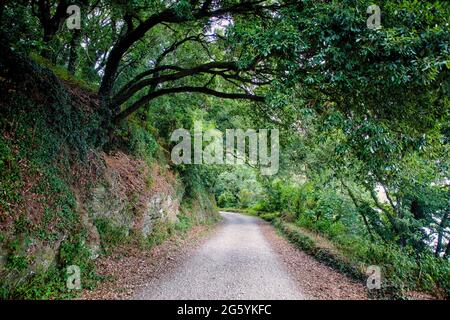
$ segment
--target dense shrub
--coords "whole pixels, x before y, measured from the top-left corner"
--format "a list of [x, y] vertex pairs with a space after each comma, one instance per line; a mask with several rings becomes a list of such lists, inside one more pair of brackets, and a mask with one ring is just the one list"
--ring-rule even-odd
[[237, 203], [236, 198], [230, 191], [224, 191], [218, 198], [218, 206], [222, 208], [226, 208], [235, 207]]
[[131, 152], [137, 156], [144, 159], [151, 160], [154, 156], [158, 148], [157, 142], [154, 136], [147, 130], [138, 125], [134, 124], [130, 126], [130, 136], [129, 147]]
[[267, 221], [271, 222], [277, 218], [281, 217], [279, 213], [264, 213], [260, 215], [261, 218]]
[[[273, 222], [295, 243], [302, 249], [335, 267], [342, 270], [359, 268], [361, 266], [377, 265], [381, 267], [384, 279], [382, 289], [376, 296], [401, 298], [410, 290], [420, 290], [443, 296], [449, 296], [448, 286], [450, 269], [448, 261], [435, 257], [430, 249], [425, 248], [418, 252], [416, 247], [411, 244], [401, 247], [395, 240], [394, 234], [384, 229], [376, 229], [379, 213], [365, 203], [358, 208], [344, 195], [326, 186], [316, 187], [311, 183], [298, 185], [274, 183], [269, 187], [278, 189], [269, 193], [274, 201], [279, 206], [275, 209], [286, 211], [278, 220], [279, 214], [264, 213], [259, 216]], [[331, 252], [317, 249], [314, 239], [309, 238], [307, 234], [302, 233], [302, 228], [309, 230], [326, 237], [336, 248], [342, 257], [335, 259], [336, 252]], [[371, 239], [361, 218], [363, 213], [374, 225], [375, 235], [382, 233], [384, 238], [379, 237]], [[294, 224], [288, 225], [286, 221], [292, 221], [292, 216], [296, 217]], [[293, 225], [299, 226], [297, 230]], [[279, 197], [278, 201], [273, 197]]]

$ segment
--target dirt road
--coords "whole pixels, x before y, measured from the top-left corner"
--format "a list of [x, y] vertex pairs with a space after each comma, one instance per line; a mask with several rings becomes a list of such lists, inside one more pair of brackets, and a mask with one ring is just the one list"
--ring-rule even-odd
[[266, 239], [257, 218], [233, 213], [222, 213], [224, 220], [222, 225], [216, 234], [209, 239], [179, 266], [173, 270], [169, 270], [158, 278], [153, 279], [136, 294], [135, 299], [250, 299], [302, 299], [306, 298], [297, 284], [291, 277], [278, 256], [273, 250]]

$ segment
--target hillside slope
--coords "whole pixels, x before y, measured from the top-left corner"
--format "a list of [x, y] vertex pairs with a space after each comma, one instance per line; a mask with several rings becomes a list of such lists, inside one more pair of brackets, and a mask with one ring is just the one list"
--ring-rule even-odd
[[[112, 143], [99, 128], [99, 101], [95, 94], [58, 79], [52, 71], [4, 47], [0, 49], [0, 167], [0, 298], [65, 298], [76, 293], [66, 289], [67, 267], [74, 265], [80, 268], [83, 287], [94, 287], [99, 279], [95, 271], [94, 259], [109, 252], [115, 247], [124, 243], [147, 248], [166, 239], [174, 230], [185, 229], [192, 225], [213, 221], [217, 216], [213, 198], [206, 196], [204, 190], [187, 190], [179, 175], [171, 169], [164, 149], [150, 133], [134, 123], [126, 123]], [[173, 228], [181, 224], [184, 228]]]

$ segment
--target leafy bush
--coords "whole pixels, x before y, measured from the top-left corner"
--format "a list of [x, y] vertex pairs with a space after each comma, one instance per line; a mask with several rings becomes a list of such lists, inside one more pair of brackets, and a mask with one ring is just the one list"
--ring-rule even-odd
[[153, 246], [162, 244], [165, 240], [167, 240], [173, 232], [173, 226], [169, 224], [167, 224], [161, 221], [157, 221], [153, 227], [153, 229], [151, 233], [147, 239], [147, 247], [151, 248]]
[[[11, 151], [9, 143], [0, 135], [0, 209], [4, 208], [5, 211], [9, 210], [12, 202], [19, 201], [20, 197], [20, 189], [23, 183], [22, 183], [20, 170], [17, 162], [17, 158]], [[0, 215], [0, 222], [2, 218]]]
[[73, 297], [73, 294], [67, 291], [66, 287], [64, 271], [55, 267], [51, 267], [47, 272], [34, 275], [25, 281], [18, 283], [15, 287], [11, 288], [4, 287], [2, 291], [0, 291], [0, 297], [4, 299], [28, 299], [35, 300], [37, 299], [42, 300], [51, 299], [56, 297], [65, 298]]
[[[295, 187], [291, 186], [273, 185], [281, 190], [271, 194], [281, 194], [283, 200], [292, 203], [288, 205], [282, 205], [283, 208], [300, 208], [295, 225], [313, 231], [326, 237], [337, 249], [342, 257], [336, 258], [336, 253], [321, 249], [319, 250], [310, 238], [292, 225], [286, 223], [286, 214], [282, 215], [283, 220], [276, 218], [277, 214], [263, 214], [261, 217], [273, 222], [285, 233], [287, 237], [302, 249], [339, 270], [350, 270], [350, 274], [357, 274], [352, 271], [361, 266], [377, 265], [381, 267], [383, 277], [382, 290], [375, 294], [379, 297], [385, 297], [402, 298], [408, 291], [415, 290], [437, 293], [443, 296], [449, 297], [449, 266], [448, 261], [437, 258], [428, 250], [418, 253], [416, 248], [410, 245], [401, 248], [395, 241], [370, 240], [361, 221], [354, 218], [360, 215], [350, 203], [336, 192], [325, 188], [320, 189], [311, 188], [311, 184]], [[359, 207], [369, 219], [374, 219], [379, 216], [372, 208], [365, 206]], [[300, 197], [304, 203], [300, 205], [292, 206]], [[393, 239], [393, 235], [385, 234], [386, 239]], [[301, 192], [308, 189], [306, 195]], [[359, 278], [363, 278], [360, 273]]]
[[261, 214], [260, 217], [261, 218], [267, 221], [271, 222], [277, 218], [281, 217], [279, 213], [263, 213], [265, 214]]
[[73, 265], [80, 267], [81, 274], [82, 284], [84, 288], [93, 288], [95, 285], [98, 278], [97, 274], [95, 272], [95, 265], [90, 250], [86, 247], [85, 242], [86, 235], [83, 231], [82, 233], [72, 235], [70, 238], [62, 243], [59, 254], [59, 264], [65, 273], [67, 267]]
[[83, 288], [93, 288], [98, 278], [95, 272], [95, 265], [91, 258], [91, 254], [84, 244], [84, 234], [72, 235], [70, 239], [62, 241], [59, 251], [56, 264], [52, 264], [45, 272], [29, 273], [29, 262], [27, 257], [19, 255], [21, 249], [21, 245], [17, 239], [9, 243], [10, 253], [7, 260], [6, 268], [14, 272], [16, 276], [14, 282], [4, 282], [0, 291], [0, 298], [5, 299], [43, 299], [66, 298], [72, 298], [76, 296], [77, 292], [69, 291], [66, 286], [67, 275], [66, 270], [67, 267], [73, 265], [80, 267], [82, 284]]
[[189, 216], [184, 214], [180, 214], [179, 216], [178, 214], [178, 220], [175, 224], [174, 229], [179, 232], [183, 233], [188, 231], [195, 223], [193, 219]]
[[146, 242], [146, 246], [151, 248], [156, 245], [159, 245], [171, 237], [175, 235], [181, 235], [187, 232], [196, 222], [189, 216], [182, 214], [178, 216], [178, 220], [174, 223], [170, 223], [164, 222], [160, 220], [156, 222], [151, 233], [148, 237]]
[[34, 52], [30, 53], [30, 58], [37, 63], [53, 71], [58, 78], [65, 81], [70, 84], [91, 92], [97, 92], [98, 88], [97, 84], [88, 83], [82, 79], [76, 77], [70, 74], [66, 68], [64, 67], [53, 64], [51, 61], [45, 58]]
[[136, 124], [130, 124], [130, 132], [129, 147], [131, 152], [137, 156], [143, 158], [147, 160], [151, 160], [154, 156], [158, 148], [158, 144], [156, 140], [152, 134], [147, 130]]
[[269, 204], [266, 200], [262, 200], [260, 201], [259, 201], [251, 207], [251, 209], [257, 212], [270, 212], [270, 208]]
[[127, 231], [124, 227], [114, 225], [109, 219], [105, 218], [97, 218], [94, 223], [100, 235], [102, 247], [107, 253], [110, 248], [124, 243], [128, 240]]
[[218, 198], [218, 206], [222, 208], [227, 208], [236, 206], [237, 202], [236, 201], [236, 197], [229, 191], [224, 191]]
[[241, 208], [248, 208], [251, 204], [253, 201], [253, 194], [247, 189], [244, 188], [240, 190], [237, 197], [238, 197], [238, 203]]

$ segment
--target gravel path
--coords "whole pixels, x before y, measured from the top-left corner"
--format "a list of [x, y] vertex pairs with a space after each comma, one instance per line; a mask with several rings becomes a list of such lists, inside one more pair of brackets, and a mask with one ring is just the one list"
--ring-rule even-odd
[[297, 282], [293, 280], [282, 262], [267, 241], [261, 229], [260, 219], [233, 213], [221, 213], [225, 221], [215, 235], [208, 240], [185, 261], [175, 269], [169, 270], [158, 278], [153, 279], [133, 298], [158, 300], [163, 299], [225, 299], [265, 300], [284, 299], [307, 299], [301, 291]]

